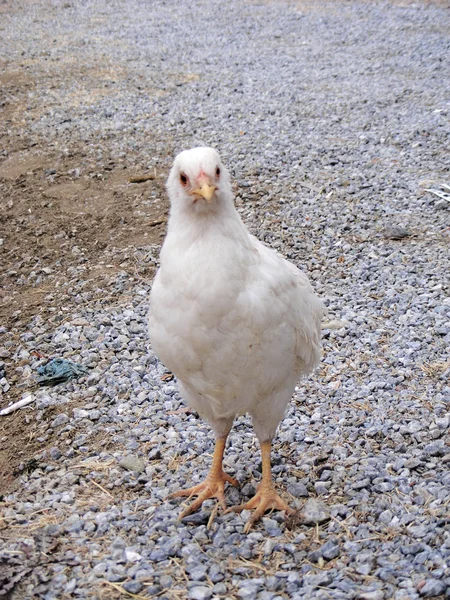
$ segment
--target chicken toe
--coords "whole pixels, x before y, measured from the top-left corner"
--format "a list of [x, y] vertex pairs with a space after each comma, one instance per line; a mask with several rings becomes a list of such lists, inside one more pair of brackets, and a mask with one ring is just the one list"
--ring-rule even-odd
[[254, 511], [244, 527], [244, 533], [248, 533], [255, 522], [257, 522], [268, 510], [272, 509], [284, 511], [288, 514], [294, 512], [282, 499], [276, 491], [272, 484], [266, 485], [262, 484], [254, 497], [244, 504], [233, 506], [226, 512], [240, 512], [244, 510], [254, 510]]
[[271, 450], [271, 442], [268, 440], [261, 443], [262, 463], [262, 481], [254, 497], [246, 503], [232, 507], [226, 512], [240, 512], [244, 510], [254, 509], [254, 511], [244, 528], [244, 533], [248, 533], [255, 522], [261, 518], [267, 510], [274, 509], [284, 511], [288, 514], [294, 512], [282, 499], [276, 491], [272, 481], [271, 472], [270, 456]]
[[213, 498], [217, 498], [222, 508], [226, 510], [226, 504], [224, 492], [225, 484], [227, 482], [236, 487], [238, 486], [237, 480], [224, 472], [222, 466], [223, 454], [227, 437], [217, 439], [211, 468], [205, 480], [201, 483], [192, 487], [172, 493], [168, 498], [169, 499], [180, 497], [186, 497], [190, 498], [197, 496], [195, 500], [180, 513], [179, 519], [183, 518], [200, 508], [205, 500]]

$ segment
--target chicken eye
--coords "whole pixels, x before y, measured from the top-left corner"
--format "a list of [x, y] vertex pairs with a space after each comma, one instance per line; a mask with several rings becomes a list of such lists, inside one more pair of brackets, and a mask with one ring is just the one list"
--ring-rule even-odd
[[180, 181], [183, 186], [187, 185], [188, 181], [188, 179], [186, 175], [182, 173], [180, 175]]
[[219, 167], [217, 167], [216, 170], [216, 177], [218, 178], [220, 176], [220, 172], [221, 172]]

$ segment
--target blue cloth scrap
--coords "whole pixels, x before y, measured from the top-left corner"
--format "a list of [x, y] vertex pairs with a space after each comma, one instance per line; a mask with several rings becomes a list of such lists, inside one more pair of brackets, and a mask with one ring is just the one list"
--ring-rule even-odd
[[57, 358], [50, 361], [45, 365], [38, 367], [37, 371], [39, 375], [37, 379], [37, 383], [42, 386], [45, 385], [56, 385], [60, 383], [63, 383], [73, 378], [77, 378], [87, 373], [88, 369], [82, 365], [78, 365], [68, 360], [61, 358]]

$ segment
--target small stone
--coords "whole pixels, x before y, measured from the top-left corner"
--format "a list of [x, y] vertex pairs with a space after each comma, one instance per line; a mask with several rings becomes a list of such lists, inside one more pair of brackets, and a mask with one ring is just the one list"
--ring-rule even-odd
[[359, 490], [370, 487], [370, 479], [368, 478], [364, 478], [352, 484], [351, 487], [356, 490]]
[[324, 495], [328, 494], [329, 489], [328, 491], [329, 484], [328, 482], [318, 481], [317, 480], [314, 484], [315, 492], [316, 490], [317, 495]]
[[85, 393], [86, 398], [87, 397], [92, 397], [96, 395], [98, 391], [98, 388], [95, 386], [89, 386]]
[[125, 551], [125, 557], [128, 563], [129, 562], [137, 562], [141, 560], [142, 560], [142, 555], [132, 550], [127, 548]]
[[243, 599], [244, 600], [250, 600], [254, 598], [256, 596], [259, 586], [255, 586], [253, 583], [249, 582], [250, 583], [244, 582], [241, 586], [237, 593], [238, 597]]
[[[72, 593], [75, 589], [77, 586], [77, 580], [74, 578], [72, 578], [67, 584], [64, 589], [64, 593], [67, 594], [72, 594]], [[55, 581], [55, 579], [52, 580]], [[54, 597], [57, 598], [57, 597], [58, 596]]]
[[389, 510], [385, 510], [379, 515], [378, 520], [383, 523], [385, 524], [389, 524], [392, 520], [393, 516], [392, 512]]
[[333, 541], [334, 540], [330, 540], [321, 546], [320, 550], [321, 554], [325, 560], [331, 560], [337, 558], [340, 554], [340, 549], [339, 544]]
[[264, 555], [268, 556], [271, 555], [276, 545], [277, 545], [277, 541], [276, 540], [268, 539], [265, 543], [263, 548], [264, 554]]
[[328, 509], [325, 504], [311, 497], [306, 503], [301, 512], [302, 519], [305, 524], [310, 525], [320, 524], [326, 521], [330, 518], [330, 514]]
[[107, 563], [103, 562], [99, 563], [98, 563], [93, 567], [93, 571], [96, 575], [97, 576], [103, 576], [106, 572], [108, 570], [108, 566]]
[[213, 594], [213, 590], [205, 586], [197, 586], [189, 589], [188, 597], [192, 600], [209, 600]]
[[87, 340], [91, 341], [95, 341], [99, 335], [99, 331], [96, 329], [92, 327], [85, 327], [84, 330], [84, 334]]
[[143, 584], [137, 581], [130, 581], [125, 583], [124, 583], [122, 587], [126, 591], [131, 594], [139, 594], [143, 589]]
[[358, 599], [363, 600], [383, 600], [385, 596], [384, 597], [384, 592], [381, 590], [375, 590], [373, 591], [364, 591], [359, 593], [358, 595]]
[[287, 486], [287, 491], [293, 496], [297, 498], [304, 497], [308, 497], [309, 493], [306, 486], [302, 483], [298, 482], [299, 483], [294, 483]]
[[61, 533], [61, 526], [57, 524], [48, 524], [43, 530], [43, 531], [46, 535], [53, 536], [60, 535]]
[[129, 326], [129, 331], [134, 334], [137, 334], [142, 332], [143, 328], [141, 324], [136, 322], [137, 321], [132, 321]]
[[255, 495], [256, 491], [255, 486], [251, 483], [247, 483], [241, 488], [241, 492], [243, 496], [249, 497], [253, 497]]
[[84, 409], [75, 408], [74, 410], [73, 408], [73, 416], [75, 419], [79, 419], [88, 418], [89, 416], [89, 411]]
[[350, 324], [347, 320], [343, 319], [344, 320], [333, 320], [327, 321], [322, 325], [323, 329], [338, 330], [343, 328]]
[[151, 460], [159, 460], [163, 457], [159, 448], [154, 448], [148, 452], [148, 459]]
[[325, 587], [329, 585], [333, 580], [332, 575], [328, 572], [323, 572], [316, 575], [309, 575], [306, 579], [305, 577], [304, 583], [310, 583], [315, 586], [321, 586]]
[[329, 481], [332, 477], [332, 473], [333, 474], [331, 470], [325, 469], [326, 470], [322, 471], [320, 478], [320, 480], [325, 482]]
[[206, 511], [202, 511], [194, 513], [193, 513], [183, 518], [182, 521], [185, 523], [190, 523], [196, 525], [206, 525], [208, 522], [210, 518], [210, 514]]
[[66, 504], [74, 504], [74, 497], [68, 492], [64, 492], [61, 497], [60, 502]]
[[127, 544], [123, 537], [117, 536], [113, 541], [111, 545], [111, 548], [117, 549], [118, 548], [122, 549], [122, 550], [126, 548]]
[[173, 585], [173, 578], [169, 575], [162, 575], [159, 580], [160, 586], [164, 589], [168, 589], [172, 587]]
[[422, 538], [426, 536], [429, 530], [428, 529], [426, 525], [419, 525], [417, 526], [412, 526], [408, 527], [408, 532], [414, 536], [416, 538]]
[[119, 465], [123, 468], [127, 470], [141, 473], [145, 471], [145, 462], [139, 457], [135, 455], [129, 455], [124, 457], [119, 461]]
[[89, 322], [86, 319], [82, 318], [77, 318], [70, 321], [70, 323], [71, 325], [76, 326], [89, 326]]
[[447, 201], [443, 199], [440, 199], [436, 201], [434, 205], [436, 209], [440, 210], [447, 209], [450, 205], [450, 203]]
[[[161, 592], [160, 586], [158, 585], [151, 585], [146, 588], [147, 599], [148, 598], [154, 598], [152, 597], [160, 596]], [[168, 596], [164, 596], [165, 599]]]
[[64, 425], [68, 423], [69, 419], [68, 415], [64, 413], [60, 413], [51, 423], [51, 427], [55, 428]]
[[406, 460], [404, 464], [405, 468], [409, 468], [407, 469], [413, 470], [419, 467], [422, 463], [422, 461], [420, 459], [412, 457], [412, 458]]
[[435, 421], [436, 426], [441, 430], [443, 431], [447, 429], [449, 427], [450, 423], [450, 417], [446, 416], [445, 417], [439, 418], [438, 417]]
[[284, 584], [284, 582], [279, 578], [273, 575], [272, 576], [268, 576], [266, 579], [265, 586], [266, 589], [272, 591], [277, 591], [281, 590]]
[[225, 576], [222, 570], [219, 565], [220, 564], [214, 563], [213, 563], [210, 568], [208, 574], [210, 580], [215, 584], [220, 582], [224, 580]]
[[321, 560], [323, 564], [323, 558], [320, 550], [313, 550], [308, 553], [307, 557], [310, 562], [316, 564], [320, 562]]
[[430, 443], [425, 446], [425, 451], [429, 456], [438, 457], [443, 456], [445, 455], [448, 448], [448, 446], [446, 446], [441, 442], [434, 442]]
[[446, 590], [446, 585], [443, 581], [435, 579], [427, 579], [423, 585], [418, 584], [418, 590], [420, 595], [426, 597], [435, 597], [440, 595]]
[[50, 458], [53, 460], [59, 460], [60, 457], [61, 459], [62, 454], [58, 448], [56, 447], [51, 447], [49, 451]]
[[191, 580], [196, 581], [203, 581], [206, 579], [207, 567], [206, 565], [200, 564], [201, 565], [196, 565], [188, 571], [189, 576]]
[[360, 574], [366, 576], [370, 574], [373, 569], [372, 565], [369, 563], [365, 563], [361, 564], [357, 564], [355, 567], [355, 571]]
[[151, 561], [160, 562], [167, 560], [167, 559], [169, 555], [167, 551], [160, 549], [155, 549], [150, 553], [149, 558]]
[[387, 226], [383, 231], [384, 237], [388, 239], [398, 240], [402, 239], [411, 235], [405, 227], [401, 226]]
[[432, 428], [430, 432], [433, 439], [437, 439], [441, 437], [442, 433], [442, 431], [437, 428]]
[[266, 531], [269, 535], [274, 536], [280, 535], [281, 533], [280, 527], [278, 522], [268, 517], [263, 517], [262, 521], [264, 525]]

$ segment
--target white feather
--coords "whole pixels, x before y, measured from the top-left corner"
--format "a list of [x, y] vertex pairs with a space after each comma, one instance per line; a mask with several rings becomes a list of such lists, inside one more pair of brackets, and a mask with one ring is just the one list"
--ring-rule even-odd
[[[162, 362], [177, 376], [182, 394], [188, 403], [210, 422], [217, 435], [227, 434], [235, 415], [251, 413], [257, 437], [262, 441], [272, 438], [299, 379], [312, 371], [320, 359], [320, 326], [323, 309], [306, 276], [276, 253], [262, 244], [248, 232], [234, 207], [228, 174], [214, 149], [197, 148], [181, 153], [176, 159], [167, 183], [171, 206], [168, 231], [161, 253], [161, 265], [154, 282], [150, 298], [149, 331], [153, 349]], [[180, 182], [180, 173], [185, 174], [191, 183], [199, 172], [205, 173], [218, 186], [211, 204], [202, 199], [194, 201]], [[215, 176], [218, 167], [221, 177]]]

